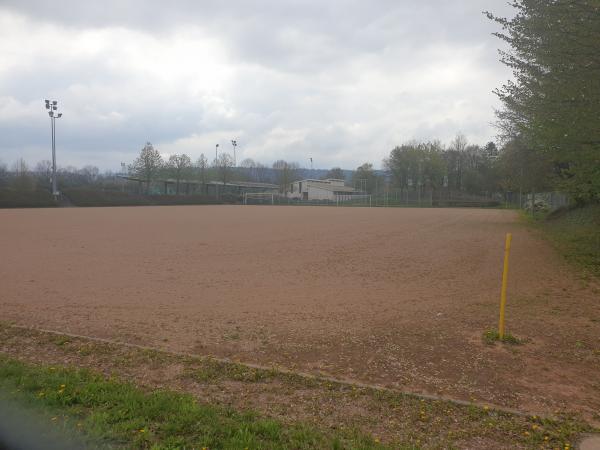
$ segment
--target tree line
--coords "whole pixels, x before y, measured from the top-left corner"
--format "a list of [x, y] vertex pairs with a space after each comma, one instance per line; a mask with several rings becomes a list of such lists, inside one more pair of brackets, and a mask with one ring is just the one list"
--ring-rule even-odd
[[509, 184], [525, 184], [528, 190], [557, 188], [567, 192], [579, 203], [600, 201], [600, 2], [596, 0], [513, 0], [515, 15], [509, 19], [486, 12], [487, 17], [502, 28], [495, 35], [510, 46], [507, 51], [500, 51], [501, 61], [512, 70], [513, 79], [494, 91], [503, 104], [497, 113], [499, 130], [505, 145], [504, 160], [510, 171]]
[[[198, 183], [244, 181], [278, 184], [281, 193], [287, 193], [292, 182], [303, 178], [342, 179], [359, 191], [373, 194], [391, 189], [447, 189], [478, 194], [488, 194], [505, 190], [524, 182], [524, 177], [511, 177], [512, 167], [505, 163], [503, 155], [510, 153], [510, 146], [500, 152], [493, 142], [481, 146], [469, 143], [464, 135], [458, 134], [450, 144], [444, 145], [440, 141], [422, 142], [412, 141], [394, 148], [382, 162], [382, 170], [375, 169], [373, 163], [367, 161], [351, 171], [336, 167], [326, 170], [309, 170], [296, 163], [280, 159], [268, 166], [249, 158], [243, 160], [236, 168], [230, 154], [222, 153], [210, 163], [203, 153], [194, 161], [188, 154], [172, 154], [166, 158], [148, 141], [128, 167], [125, 176], [142, 182], [147, 193], [153, 181], [168, 180], [174, 183], [176, 195], [182, 193], [182, 184], [191, 181]], [[0, 185], [9, 185], [22, 189], [49, 185], [51, 177], [51, 165], [49, 161], [41, 161], [31, 171], [24, 160], [19, 159], [10, 172], [0, 163]], [[80, 169], [71, 166], [58, 169], [59, 186], [70, 187], [95, 185], [110, 189], [111, 179], [115, 188], [123, 188], [114, 182], [116, 174], [110, 172], [102, 174], [95, 166], [86, 166]]]

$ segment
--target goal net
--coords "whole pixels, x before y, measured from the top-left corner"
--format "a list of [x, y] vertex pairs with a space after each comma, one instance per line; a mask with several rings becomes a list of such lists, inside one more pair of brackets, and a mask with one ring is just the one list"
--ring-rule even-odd
[[248, 192], [244, 194], [244, 205], [253, 204], [269, 204], [273, 205], [275, 202], [275, 194], [271, 193]]
[[342, 195], [336, 195], [336, 205], [341, 206], [341, 205], [352, 206], [350, 205], [357, 206], [371, 206], [372, 204], [371, 195], [365, 194], [352, 194], [346, 195], [340, 194]]

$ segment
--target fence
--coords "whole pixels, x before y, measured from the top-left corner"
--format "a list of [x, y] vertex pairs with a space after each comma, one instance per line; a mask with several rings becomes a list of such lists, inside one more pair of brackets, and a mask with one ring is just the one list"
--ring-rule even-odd
[[553, 211], [570, 205], [571, 201], [570, 197], [565, 193], [553, 191], [555, 192], [528, 193], [510, 192], [505, 193], [505, 205], [526, 210], [531, 210], [533, 204], [535, 211]]
[[460, 207], [493, 207], [502, 205], [502, 195], [479, 195], [445, 189], [390, 189], [383, 192], [380, 192], [373, 196], [373, 206], [390, 206], [445, 207], [449, 206]]

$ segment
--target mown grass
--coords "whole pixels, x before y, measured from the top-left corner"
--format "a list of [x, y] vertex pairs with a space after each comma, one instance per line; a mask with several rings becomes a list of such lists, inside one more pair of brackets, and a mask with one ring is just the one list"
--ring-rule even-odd
[[596, 204], [583, 207], [560, 210], [544, 216], [538, 216], [534, 219], [528, 219], [550, 239], [558, 250], [566, 259], [593, 276], [600, 277], [600, 204]]
[[186, 448], [229, 449], [313, 449], [317, 448], [348, 449], [380, 449], [387, 448], [368, 436], [354, 432], [328, 434], [308, 425], [302, 424], [286, 426], [277, 421], [264, 418], [253, 412], [238, 412], [231, 409], [198, 403], [192, 396], [168, 390], [158, 390], [147, 392], [132, 384], [108, 378], [88, 370], [26, 364], [4, 356], [0, 356], [0, 390], [12, 400], [42, 412], [58, 426], [68, 421], [93, 444], [100, 446], [163, 449]]

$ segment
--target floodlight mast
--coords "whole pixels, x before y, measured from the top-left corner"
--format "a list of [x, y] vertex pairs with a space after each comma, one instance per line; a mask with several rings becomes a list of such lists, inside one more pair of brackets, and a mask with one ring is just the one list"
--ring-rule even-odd
[[234, 167], [237, 167], [236, 158], [236, 154], [237, 140], [231, 140], [232, 146], [233, 146], [234, 156]]
[[62, 117], [62, 113], [58, 113], [58, 103], [55, 99], [51, 101], [47, 99], [45, 101], [45, 106], [48, 112], [51, 122], [52, 146], [52, 195], [56, 198], [58, 197], [59, 193], [57, 189], [56, 162], [56, 147], [55, 143], [56, 131], [56, 126], [55, 121]]

